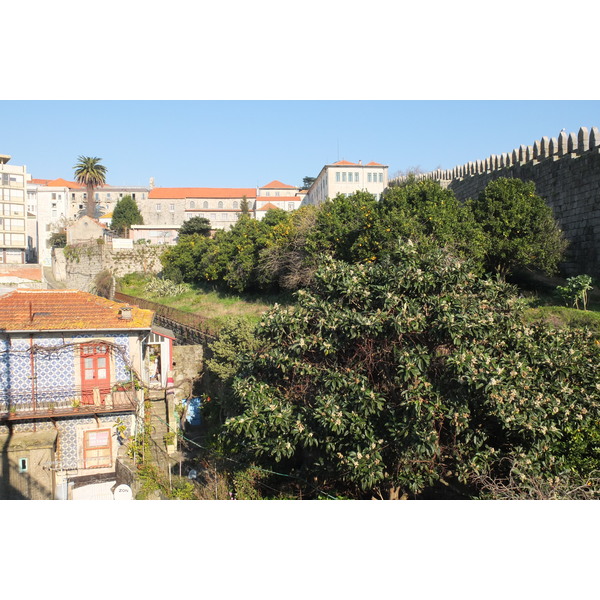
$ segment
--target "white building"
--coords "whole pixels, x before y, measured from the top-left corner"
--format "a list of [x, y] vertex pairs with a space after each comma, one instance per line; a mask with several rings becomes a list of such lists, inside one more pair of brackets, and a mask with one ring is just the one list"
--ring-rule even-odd
[[304, 197], [304, 193], [300, 192], [299, 188], [275, 180], [257, 190], [257, 194], [254, 213], [254, 217], [258, 220], [262, 220], [267, 211], [273, 209], [279, 209], [288, 211], [295, 210], [300, 207], [301, 202]]
[[[42, 179], [31, 179], [27, 185], [27, 211], [36, 216], [38, 225], [36, 246], [39, 263], [45, 266], [51, 266], [51, 234], [61, 231], [69, 224], [86, 214], [87, 191], [85, 187], [75, 182], [59, 178], [54, 180]], [[112, 213], [117, 202], [126, 195], [130, 195], [135, 201], [146, 200], [150, 188], [137, 186], [114, 186], [106, 185], [94, 191], [96, 206], [96, 216], [100, 217], [105, 214]]]
[[306, 194], [303, 204], [319, 205], [329, 199], [333, 199], [339, 194], [350, 195], [358, 191], [365, 191], [374, 195], [378, 200], [388, 184], [388, 166], [373, 162], [363, 165], [361, 161], [354, 163], [343, 160], [332, 164], [325, 165]]
[[26, 182], [28, 177], [25, 166], [18, 166], [6, 164], [12, 159], [10, 155], [0, 155], [0, 264], [21, 264], [26, 262], [29, 248], [33, 244], [28, 244], [26, 204]]

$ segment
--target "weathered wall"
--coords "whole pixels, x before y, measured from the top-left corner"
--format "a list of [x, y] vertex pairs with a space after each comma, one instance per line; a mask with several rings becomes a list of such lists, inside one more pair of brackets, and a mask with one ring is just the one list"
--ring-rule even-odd
[[[511, 177], [535, 182], [537, 192], [554, 209], [554, 214], [570, 243], [567, 259], [562, 268], [568, 275], [584, 273], [600, 278], [600, 132], [595, 126], [589, 131], [582, 127], [577, 134], [563, 132], [556, 138], [543, 137], [531, 146], [521, 146], [511, 152], [468, 163], [450, 170], [440, 170], [417, 176], [418, 179], [433, 179], [450, 189], [462, 200], [477, 196], [489, 182], [501, 177]], [[403, 178], [397, 178], [394, 182], [401, 182]]]
[[111, 244], [98, 244], [95, 240], [89, 243], [73, 245], [63, 249], [55, 249], [53, 261], [53, 274], [57, 281], [63, 281], [67, 287], [89, 292], [92, 291], [94, 279], [99, 272], [109, 269], [116, 278], [132, 272], [158, 273], [163, 269], [159, 257], [166, 248], [144, 244], [134, 244], [133, 249], [113, 249]]
[[199, 378], [203, 368], [204, 349], [203, 346], [199, 345], [175, 345], [173, 348], [173, 374], [175, 390], [174, 389], [176, 402], [191, 395], [194, 381]]

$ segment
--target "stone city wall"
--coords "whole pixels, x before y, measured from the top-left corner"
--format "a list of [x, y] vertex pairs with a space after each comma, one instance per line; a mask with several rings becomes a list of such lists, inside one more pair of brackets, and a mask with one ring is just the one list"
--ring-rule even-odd
[[[459, 200], [476, 197], [491, 181], [501, 177], [517, 178], [535, 183], [537, 193], [552, 207], [555, 216], [570, 243], [566, 262], [561, 266], [567, 275], [586, 273], [600, 278], [600, 132], [596, 126], [589, 130], [582, 126], [577, 134], [563, 131], [555, 138], [544, 137], [527, 146], [523, 145], [511, 152], [495, 155], [446, 170], [439, 169], [429, 173], [416, 175], [417, 179], [430, 179], [438, 181], [442, 186], [452, 190]], [[406, 177], [391, 180], [390, 185], [402, 183]]]

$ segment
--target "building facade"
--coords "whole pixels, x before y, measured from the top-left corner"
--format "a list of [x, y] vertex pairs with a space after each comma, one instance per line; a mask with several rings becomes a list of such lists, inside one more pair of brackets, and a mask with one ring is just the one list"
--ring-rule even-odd
[[374, 195], [376, 199], [380, 198], [388, 183], [388, 166], [373, 162], [363, 165], [361, 161], [354, 163], [344, 160], [331, 164], [325, 165], [309, 189], [302, 204], [319, 205], [329, 199], [335, 198], [338, 194], [349, 195], [359, 191], [365, 191]]
[[136, 376], [142, 384], [148, 381], [147, 354], [153, 319], [152, 311], [131, 307], [77, 290], [17, 290], [0, 296], [0, 450], [0, 499], [76, 499], [77, 495], [68, 486], [79, 489], [91, 483], [114, 480], [116, 459], [124, 436], [135, 434], [143, 415], [143, 393], [131, 383]]
[[34, 242], [27, 234], [26, 186], [28, 176], [25, 166], [8, 165], [11, 157], [7, 155], [0, 155], [0, 264], [25, 264]]
[[[53, 234], [64, 230], [66, 226], [86, 214], [87, 192], [85, 187], [75, 182], [59, 178], [54, 180], [42, 179], [31, 179], [27, 185], [27, 210], [35, 217], [37, 224], [37, 241], [36, 245], [38, 260], [43, 266], [50, 266], [52, 246], [51, 239]], [[126, 195], [130, 195], [138, 204], [146, 200], [150, 190], [150, 187], [130, 186], [114, 186], [106, 185], [94, 191], [95, 213], [97, 219], [106, 214], [112, 213], [118, 201]]]

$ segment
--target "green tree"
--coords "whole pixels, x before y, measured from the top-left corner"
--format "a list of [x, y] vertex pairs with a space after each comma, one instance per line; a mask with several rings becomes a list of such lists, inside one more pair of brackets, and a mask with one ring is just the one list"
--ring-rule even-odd
[[114, 209], [110, 227], [116, 232], [121, 235], [125, 234], [130, 227], [135, 224], [143, 224], [143, 218], [136, 202], [130, 195], [126, 195], [118, 201]]
[[185, 221], [179, 229], [179, 236], [197, 234], [207, 237], [210, 235], [211, 227], [210, 221], [204, 217], [195, 216]]
[[107, 170], [105, 166], [100, 163], [101, 158], [93, 157], [79, 156], [77, 164], [73, 167], [76, 181], [80, 184], [86, 186], [87, 192], [87, 197], [86, 212], [87, 216], [94, 218], [96, 210], [96, 202], [94, 198], [94, 190], [98, 187], [105, 185], [106, 181], [106, 176]]
[[431, 248], [436, 247], [445, 248], [462, 257], [470, 257], [478, 265], [482, 265], [485, 246], [485, 235], [476, 221], [469, 205], [458, 201], [452, 191], [441, 187], [439, 183], [431, 180], [409, 179], [401, 185], [387, 190], [378, 206], [377, 215], [376, 241], [381, 252], [385, 254], [394, 248], [398, 238], [409, 239], [421, 246]]
[[549, 274], [556, 272], [559, 263], [563, 258], [567, 243], [562, 232], [553, 216], [552, 209], [535, 192], [535, 184], [517, 179], [500, 178], [489, 183], [477, 199], [473, 199], [469, 203], [476, 220], [481, 226], [486, 237], [485, 260], [488, 270], [506, 274], [513, 272], [516, 268], [529, 268], [538, 269]]
[[507, 478], [553, 480], [570, 467], [561, 444], [567, 431], [579, 431], [597, 425], [600, 414], [600, 344], [583, 330], [553, 330], [542, 324], [525, 325], [521, 318], [522, 305], [512, 287], [500, 280], [477, 277], [469, 264], [437, 248], [424, 252], [410, 244], [403, 244], [384, 261], [354, 265], [328, 259], [316, 273], [310, 290], [299, 290], [297, 306], [277, 307], [266, 315], [256, 333], [261, 349], [245, 355], [233, 384], [238, 413], [225, 423], [224, 441], [259, 464], [309, 480], [331, 493], [365, 497], [376, 496], [394, 498], [406, 493], [417, 495], [436, 487], [459, 490], [468, 496], [479, 494], [478, 482], [483, 476], [499, 482]]
[[315, 177], [306, 176], [303, 178], [302, 189], [306, 189], [310, 188], [316, 179]]
[[242, 198], [240, 205], [241, 212], [241, 216], [249, 216], [250, 212], [249, 205], [249, 203], [245, 194]]

